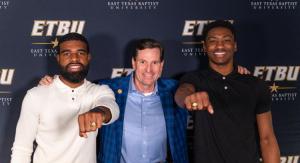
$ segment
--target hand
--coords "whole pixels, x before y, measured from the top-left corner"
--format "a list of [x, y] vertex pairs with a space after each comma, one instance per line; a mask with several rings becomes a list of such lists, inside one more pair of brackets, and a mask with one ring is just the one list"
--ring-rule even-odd
[[194, 110], [206, 110], [211, 114], [215, 113], [214, 112], [213, 107], [210, 102], [209, 97], [207, 93], [208, 92], [196, 92], [188, 96], [184, 99], [184, 103], [186, 108], [191, 111]]
[[251, 72], [246, 68], [242, 66], [238, 65], [238, 73], [242, 74], [243, 75], [251, 74]]
[[46, 86], [51, 84], [53, 81], [53, 77], [47, 75], [45, 76], [39, 81], [39, 85], [46, 85]]
[[99, 127], [100, 129], [104, 120], [102, 113], [98, 112], [89, 112], [79, 115], [78, 119], [79, 127], [79, 134], [82, 138], [83, 137], [87, 138], [87, 132], [89, 132], [96, 131]]

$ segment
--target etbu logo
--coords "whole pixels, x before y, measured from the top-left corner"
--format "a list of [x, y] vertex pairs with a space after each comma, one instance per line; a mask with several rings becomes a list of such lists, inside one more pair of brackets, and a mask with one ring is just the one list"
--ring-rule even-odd
[[113, 68], [111, 78], [120, 77], [127, 76], [128, 75], [133, 71], [135, 71], [131, 68]]
[[13, 78], [15, 69], [0, 69], [0, 85], [11, 85], [12, 83]]
[[281, 159], [281, 163], [298, 163], [299, 159], [299, 156], [284, 156], [279, 159]]
[[300, 66], [256, 66], [254, 70], [254, 76], [256, 76], [266, 81], [297, 81], [298, 79], [299, 74]]
[[[201, 36], [202, 34], [203, 29], [205, 25], [211, 22], [215, 21], [216, 20], [186, 20], [184, 26], [182, 34], [182, 36]], [[230, 21], [232, 24], [233, 22], [233, 20], [227, 20]]]
[[[299, 159], [299, 155], [295, 155], [297, 156], [281, 156], [280, 159], [280, 163], [298, 163]], [[262, 159], [260, 159], [260, 162], [262, 162]]]
[[31, 36], [60, 36], [64, 35], [68, 33], [74, 32], [82, 34], [85, 25], [85, 21], [79, 20], [35, 20], [33, 26], [32, 33], [31, 31]]

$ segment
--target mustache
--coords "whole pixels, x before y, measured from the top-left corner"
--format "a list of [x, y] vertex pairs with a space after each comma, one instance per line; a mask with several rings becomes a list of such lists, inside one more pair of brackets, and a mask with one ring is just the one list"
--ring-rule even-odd
[[216, 51], [212, 51], [215, 52], [226, 52], [226, 50], [214, 50]]

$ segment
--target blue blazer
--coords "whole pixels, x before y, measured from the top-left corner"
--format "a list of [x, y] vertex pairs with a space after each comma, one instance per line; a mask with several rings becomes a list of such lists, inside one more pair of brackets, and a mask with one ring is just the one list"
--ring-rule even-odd
[[[157, 83], [158, 87], [158, 90], [162, 105], [165, 119], [167, 134], [168, 149], [174, 163], [188, 163], [188, 158], [186, 138], [187, 117], [188, 113], [185, 109], [180, 108], [175, 104], [174, 97], [175, 92], [178, 84], [175, 80], [169, 79], [158, 79]], [[99, 132], [98, 143], [98, 156], [97, 163], [120, 163], [121, 153], [124, 115], [128, 91], [130, 78], [130, 76], [98, 81], [101, 84], [106, 84], [114, 91], [116, 99], [120, 109], [120, 114], [119, 119], [115, 122], [107, 126], [103, 126]]]

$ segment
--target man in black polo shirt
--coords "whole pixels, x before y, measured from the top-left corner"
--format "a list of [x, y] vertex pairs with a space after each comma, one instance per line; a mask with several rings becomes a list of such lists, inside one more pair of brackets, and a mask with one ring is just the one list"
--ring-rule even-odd
[[[271, 100], [269, 91], [264, 82], [251, 75], [242, 75], [237, 73], [237, 68], [234, 63], [233, 56], [237, 49], [234, 29], [231, 23], [226, 21], [215, 21], [205, 26], [203, 31], [204, 41], [204, 49], [208, 55], [209, 65], [209, 70], [197, 71], [186, 74], [180, 81], [180, 85], [176, 93], [175, 98], [177, 104], [190, 110], [194, 110], [194, 162], [205, 163], [259, 163], [259, 151], [261, 151], [261, 155], [264, 163], [280, 163], [280, 154], [278, 145], [272, 127], [272, 120], [270, 108]], [[260, 144], [256, 144], [256, 137], [258, 134]]]

